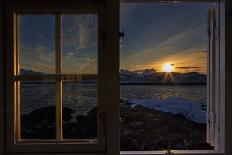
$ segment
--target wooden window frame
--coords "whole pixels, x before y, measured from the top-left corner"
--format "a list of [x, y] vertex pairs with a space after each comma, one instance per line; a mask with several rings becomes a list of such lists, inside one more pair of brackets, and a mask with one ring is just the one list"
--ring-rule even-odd
[[3, 47], [4, 45], [3, 40], [3, 29], [4, 25], [3, 21], [4, 15], [3, 6], [0, 2], [0, 93], [1, 91], [0, 96], [0, 154], [3, 154], [4, 152], [4, 122], [5, 122], [4, 119], [4, 93], [3, 95], [4, 88], [3, 83], [4, 85], [4, 76], [3, 78], [4, 70], [4, 62]]
[[[112, 33], [112, 28], [109, 32], [105, 27], [107, 17], [105, 15], [106, 10], [105, 8], [106, 2], [101, 0], [97, 1], [80, 1], [71, 3], [61, 2], [44, 2], [40, 3], [28, 2], [16, 2], [4, 3], [4, 15], [7, 20], [5, 22], [6, 32], [5, 30], [6, 49], [5, 58], [10, 61], [6, 64], [4, 64], [6, 81], [7, 90], [6, 93], [6, 103], [7, 107], [6, 118], [9, 121], [6, 121], [6, 139], [4, 139], [5, 148], [5, 152], [10, 153], [53, 153], [57, 152], [62, 153], [95, 153], [104, 154], [111, 151], [106, 148], [110, 147], [106, 143], [108, 136], [105, 135], [112, 132], [112, 130], [116, 130], [110, 125], [106, 125], [105, 121], [110, 123], [112, 120], [110, 114], [113, 110], [114, 106], [107, 106], [113, 103], [115, 105], [111, 100], [114, 94], [108, 86], [110, 81], [106, 81], [109, 79], [114, 79], [113, 74], [108, 73], [108, 72], [112, 66], [107, 64], [113, 61], [112, 53], [108, 52], [106, 44], [108, 41], [113, 42]], [[27, 79], [34, 78], [30, 76], [13, 76], [15, 75], [19, 75], [19, 67], [14, 67], [18, 60], [16, 43], [17, 41], [16, 34], [17, 36], [17, 25], [15, 21], [17, 21], [16, 13], [39, 13], [37, 14], [57, 13], [76, 12], [85, 13], [94, 12], [98, 14], [98, 23], [102, 23], [98, 26], [98, 30], [99, 54], [98, 52], [99, 57], [98, 62], [100, 60], [98, 74], [99, 92], [99, 101], [102, 104], [100, 113], [98, 113], [98, 116], [104, 116], [98, 118], [98, 123], [101, 128], [99, 130], [102, 134], [98, 137], [99, 143], [96, 144], [86, 143], [82, 141], [63, 141], [59, 143], [52, 143], [40, 141], [37, 143], [32, 143], [28, 140], [25, 144], [24, 141], [16, 142], [14, 135], [17, 135], [16, 131], [13, 127], [17, 127], [18, 122], [17, 115], [17, 105], [14, 100], [17, 89], [17, 84], [14, 84], [13, 80]], [[58, 67], [56, 71], [61, 78], [61, 79], [56, 76], [51, 76], [52, 79], [57, 79], [62, 80], [62, 78], [67, 79], [78, 79], [80, 75], [68, 75], [70, 76], [60, 75], [60, 63], [56, 63]], [[56, 85], [59, 90], [58, 92], [61, 92], [61, 82], [57, 81]], [[61, 56], [56, 57], [56, 61], [60, 62]], [[57, 115], [61, 117], [61, 110], [59, 110]], [[56, 24], [58, 29], [56, 30], [60, 31], [59, 24]], [[55, 48], [60, 52], [60, 46]], [[91, 78], [91, 75], [81, 78]], [[61, 132], [61, 127], [59, 127], [57, 132]], [[62, 106], [58, 103], [58, 109]], [[59, 139], [61, 134], [57, 135], [58, 140]], [[55, 42], [59, 42], [59, 35], [58, 38]], [[61, 97], [60, 93], [57, 97]], [[107, 58], [112, 56], [112, 59]], [[59, 18], [57, 21], [60, 22]], [[38, 79], [42, 79], [37, 77]]]
[[[20, 52], [18, 48], [16, 54], [16, 61], [15, 59], [16, 65], [15, 64], [16, 71], [16, 75], [14, 75], [14, 80], [17, 84], [16, 85], [16, 101], [15, 106], [17, 104], [16, 113], [16, 131], [15, 136], [17, 140], [15, 142], [35, 142], [35, 140], [21, 139], [21, 128], [20, 111], [17, 111], [20, 108], [18, 104], [20, 104], [20, 82], [23, 81], [31, 81], [29, 80], [36, 81], [54, 81], [56, 89], [55, 94], [56, 101], [55, 105], [56, 109], [56, 140], [41, 140], [37, 139], [36, 142], [65, 142], [90, 143], [95, 143], [98, 141], [94, 139], [65, 139], [63, 138], [62, 117], [62, 84], [65, 80], [69, 80], [77, 82], [81, 80], [96, 80], [96, 76], [93, 74], [83, 74], [85, 75], [77, 74], [62, 74], [62, 35], [61, 37], [62, 31], [62, 15], [98, 15], [98, 13], [94, 11], [90, 12], [77, 11], [48, 13], [44, 12], [42, 14], [38, 13], [29, 12], [25, 11], [26, 12], [20, 13], [15, 15], [16, 19], [15, 25], [19, 26], [18, 22], [18, 16], [29, 15], [44, 15], [53, 16], [55, 20], [55, 48], [55, 70], [55, 74], [39, 75], [20, 75], [20, 69], [19, 58], [18, 53]], [[104, 131], [103, 126], [101, 120], [105, 112], [104, 108], [106, 103], [102, 103], [98, 107], [98, 114], [101, 114], [102, 116], [98, 118], [98, 134], [101, 139], [104, 138], [102, 133], [99, 131]], [[101, 93], [99, 93], [104, 91], [101, 86], [98, 90], [98, 102], [101, 98], [99, 97]], [[97, 47], [98, 51], [102, 51], [104, 47]], [[100, 30], [101, 25], [97, 23], [98, 30]], [[98, 41], [101, 37], [101, 34], [99, 34]], [[18, 31], [17, 33], [17, 37], [19, 41]], [[100, 41], [99, 45], [102, 43]], [[98, 60], [101, 62], [101, 59]], [[102, 54], [97, 54], [100, 55]]]

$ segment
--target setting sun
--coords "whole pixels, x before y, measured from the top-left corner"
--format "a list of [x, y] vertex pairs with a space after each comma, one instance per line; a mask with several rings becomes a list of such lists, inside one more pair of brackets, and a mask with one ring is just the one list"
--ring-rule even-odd
[[171, 64], [164, 64], [163, 71], [166, 72], [172, 72], [173, 70], [173, 65]]

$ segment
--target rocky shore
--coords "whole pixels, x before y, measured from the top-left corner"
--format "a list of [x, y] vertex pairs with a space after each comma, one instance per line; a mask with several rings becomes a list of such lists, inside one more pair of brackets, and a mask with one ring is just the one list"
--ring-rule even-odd
[[[121, 150], [126, 151], [136, 150], [140, 151], [145, 150], [163, 150], [170, 146], [173, 149], [189, 149], [193, 150], [208, 149], [213, 149], [210, 145], [206, 143], [206, 124], [201, 124], [188, 120], [181, 115], [177, 115], [143, 107], [141, 105], [131, 106], [131, 104], [125, 101], [121, 100]], [[28, 114], [22, 115], [21, 119], [22, 127], [22, 139], [55, 139], [55, 106], [49, 106], [35, 110]], [[74, 115], [74, 110], [67, 108], [63, 108], [63, 123], [64, 139], [76, 139], [95, 138], [97, 135], [97, 108], [93, 108], [87, 115]]]

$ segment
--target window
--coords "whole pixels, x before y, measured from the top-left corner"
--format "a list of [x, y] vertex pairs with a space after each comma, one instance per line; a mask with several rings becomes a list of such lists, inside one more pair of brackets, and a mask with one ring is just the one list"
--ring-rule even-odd
[[[97, 15], [56, 15], [58, 16], [18, 15], [19, 27], [19, 50], [18, 48], [20, 72], [19, 78], [20, 84], [16, 89], [20, 89], [19, 99], [20, 105], [20, 110], [21, 120], [18, 130], [22, 132], [18, 135], [18, 139], [55, 139], [59, 141], [63, 139], [90, 139], [90, 141], [97, 141], [97, 114], [98, 108], [97, 68], [97, 62], [98, 58], [97, 49]], [[59, 36], [55, 32], [60, 31], [62, 43], [56, 42], [57, 49], [55, 49], [55, 36]], [[55, 30], [54, 27], [56, 20], [63, 21], [58, 23], [57, 28], [63, 26], [60, 30]], [[92, 89], [84, 89], [85, 84]], [[92, 120], [90, 124], [85, 124], [89, 119]], [[62, 111], [54, 107], [61, 107], [63, 106]], [[62, 53], [58, 52], [62, 48]], [[92, 114], [92, 118], [87, 117]], [[56, 121], [56, 117], [61, 117]], [[60, 118], [64, 122], [59, 122]], [[57, 77], [53, 78], [56, 73]], [[62, 80], [60, 75], [62, 74]], [[54, 113], [60, 111], [60, 113]]]
[[[135, 154], [210, 154], [230, 155], [231, 136], [230, 125], [231, 120], [230, 91], [230, 51], [227, 37], [225, 41], [225, 30], [229, 30], [228, 15], [224, 4], [231, 1], [223, 0], [210, 2], [202, 0], [190, 5], [190, 1], [167, 1], [121, 0], [114, 0], [56, 1], [11, 0], [0, 2], [0, 33], [4, 35], [0, 40], [0, 74], [0, 90], [4, 93], [3, 98], [0, 94], [0, 154], [60, 154], [96, 154], [100, 155]], [[201, 64], [195, 64], [195, 55], [190, 61], [194, 64], [187, 66], [174, 62], [162, 62], [161, 67], [155, 65], [149, 68], [140, 66], [141, 62], [156, 57], [160, 61], [167, 51], [151, 53], [143, 50], [143, 56], [135, 52], [138, 59], [132, 53], [122, 54], [125, 50], [133, 52], [133, 48], [146, 47], [150, 48], [158, 44], [153, 43], [149, 44], [149, 40], [154, 41], [153, 34], [159, 40], [174, 41], [171, 34], [185, 29], [182, 27], [176, 27], [176, 31], [172, 30], [175, 25], [188, 25], [189, 33], [198, 36], [199, 32], [194, 31], [198, 26], [194, 20], [201, 20], [204, 26], [199, 28], [200, 34], [206, 36], [205, 40], [197, 37], [183, 39], [181, 35], [182, 39], [179, 43], [187, 47], [189, 40], [196, 41], [198, 45], [189, 47], [194, 48], [204, 44], [204, 48], [199, 48], [202, 59]], [[161, 103], [168, 105], [162, 99], [168, 100], [167, 96], [176, 99], [176, 104], [183, 103], [192, 108], [204, 100], [203, 113], [203, 119], [204, 123], [200, 124], [194, 115], [173, 114], [170, 110], [168, 114], [162, 109]], [[198, 71], [190, 75], [199, 84], [190, 86], [184, 85], [178, 86], [174, 85], [170, 75], [181, 70], [185, 70], [176, 76], [189, 76], [187, 72]], [[163, 86], [149, 82], [153, 74], [160, 74], [161, 78], [166, 72], [167, 80], [161, 80]], [[157, 146], [160, 136], [147, 131], [153, 130], [155, 125], [167, 139]], [[188, 134], [182, 139], [181, 133], [177, 131], [180, 127], [188, 130]], [[192, 15], [189, 23], [179, 18], [187, 15]], [[133, 6], [126, 8], [125, 13], [120, 18], [120, 10], [123, 6]], [[147, 107], [154, 103], [154, 98], [159, 105], [153, 109]], [[203, 14], [193, 8], [197, 6], [203, 6]], [[126, 28], [122, 25], [129, 21], [132, 27]], [[144, 8], [136, 13], [132, 11], [137, 7]], [[126, 81], [133, 75], [129, 82], [137, 81], [136, 86]], [[169, 92], [173, 94], [156, 93], [162, 89], [165, 93]], [[171, 45], [169, 54], [175, 53]], [[189, 145], [190, 140], [194, 140], [194, 145]], [[162, 33], [162, 29], [166, 29], [168, 33]], [[129, 49], [127, 43], [134, 44]], [[195, 103], [189, 105], [189, 99]], [[174, 9], [171, 15], [169, 8]], [[125, 16], [129, 13], [133, 18]], [[154, 18], [154, 12], [159, 18]], [[147, 85], [141, 85], [140, 80]], [[196, 73], [200, 78], [195, 79]], [[188, 79], [183, 81], [189, 84]], [[175, 128], [176, 134], [171, 130]], [[147, 79], [143, 79], [143, 73]], [[196, 101], [196, 97], [201, 99]], [[145, 124], [144, 119], [148, 120]], [[175, 90], [179, 91], [177, 95]]]
[[10, 75], [14, 75], [10, 86], [14, 88], [10, 93], [12, 99], [9, 106], [14, 116], [8, 114], [7, 118], [13, 120], [8, 122], [8, 143], [7, 148], [9, 152], [42, 152], [82, 152], [90, 152], [94, 151], [105, 152], [105, 136], [107, 128], [105, 125], [106, 109], [106, 105], [102, 93], [108, 90], [103, 86], [104, 68], [99, 63], [104, 59], [100, 56], [103, 52], [102, 32], [104, 24], [103, 19], [103, 8], [101, 4], [92, 7], [87, 3], [84, 5], [76, 5], [74, 11], [68, 4], [67, 8], [53, 7], [37, 12], [37, 8], [31, 10], [24, 7], [9, 5], [7, 14], [14, 23], [10, 24], [14, 30], [14, 34], [9, 27], [8, 31], [15, 38], [13, 42], [7, 42], [13, 46], [7, 47], [13, 51], [8, 53], [7, 57], [14, 60], [12, 66]]

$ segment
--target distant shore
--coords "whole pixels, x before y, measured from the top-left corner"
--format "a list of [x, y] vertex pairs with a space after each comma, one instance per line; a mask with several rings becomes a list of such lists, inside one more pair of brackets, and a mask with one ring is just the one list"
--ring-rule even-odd
[[207, 83], [120, 83], [120, 85], [207, 85]]
[[[122, 83], [119, 84], [121, 85], [207, 85], [207, 83], [126, 83], [122, 82]], [[46, 84], [52, 84], [56, 82], [54, 81], [55, 82], [51, 81], [31, 81], [29, 82], [20, 82], [23, 84], [34, 84], [38, 83], [39, 85], [39, 83]], [[63, 83], [72, 83], [87, 84], [96, 84], [98, 83], [94, 81], [90, 82], [91, 81], [86, 82], [82, 81], [84, 82], [68, 81], [63, 81]]]

